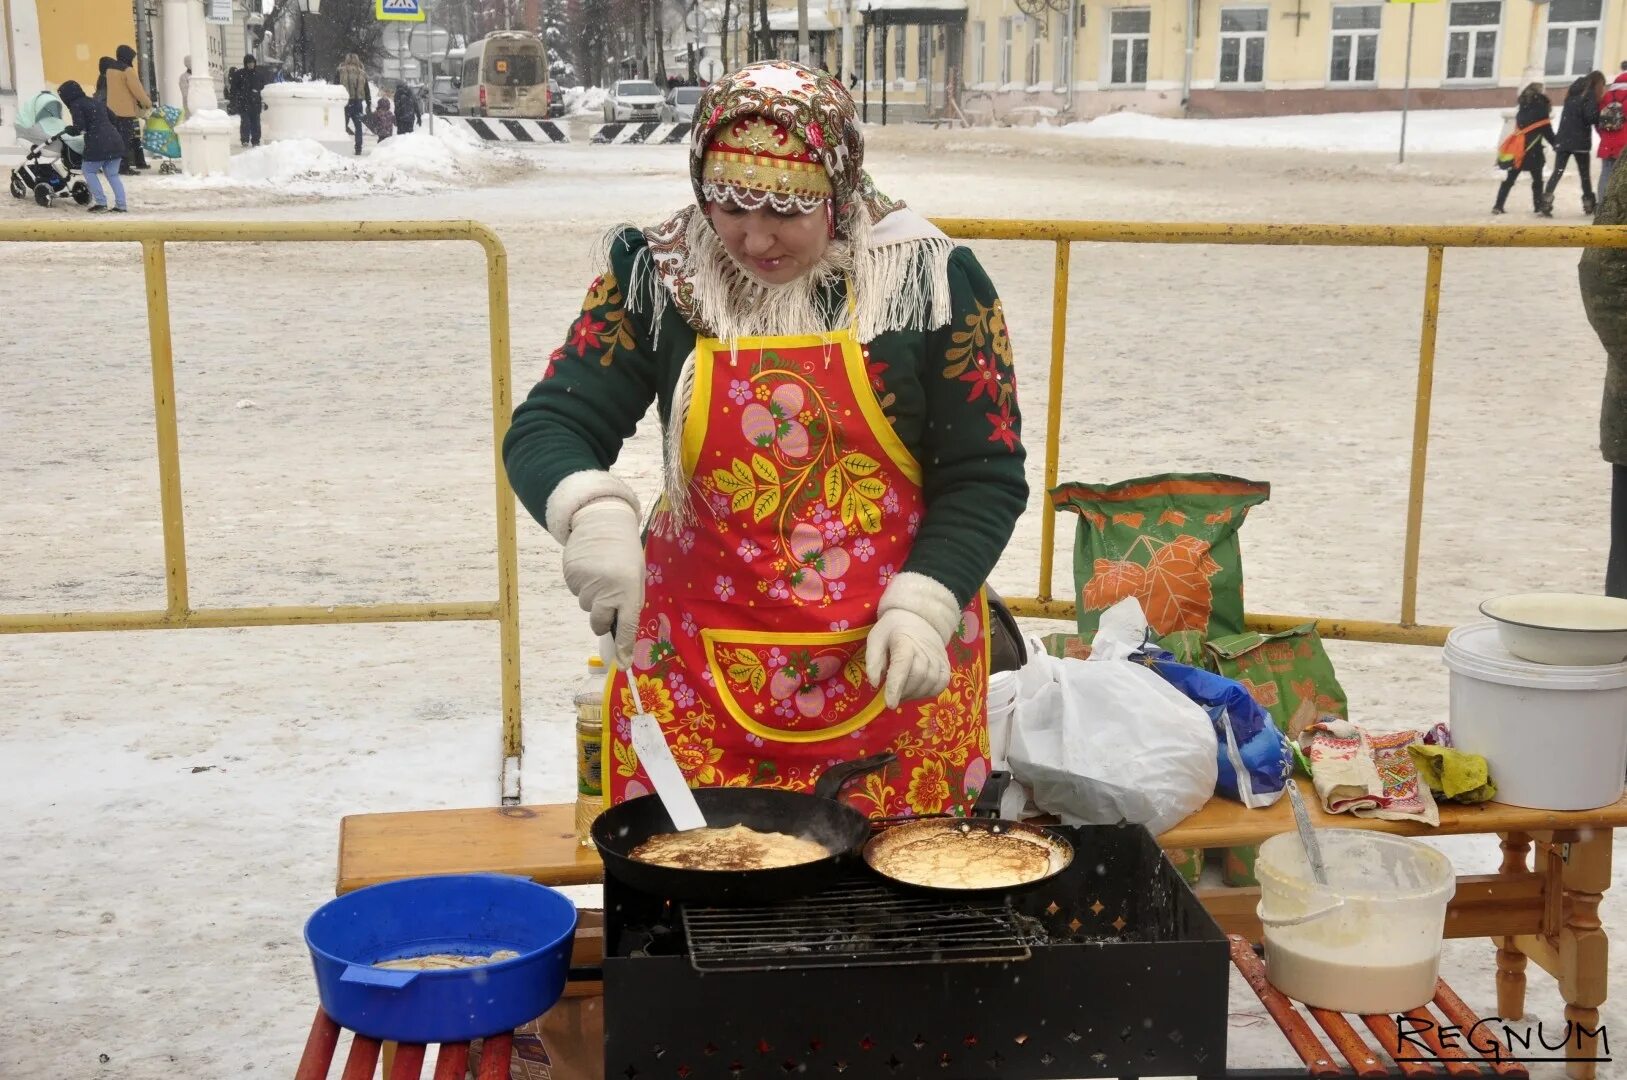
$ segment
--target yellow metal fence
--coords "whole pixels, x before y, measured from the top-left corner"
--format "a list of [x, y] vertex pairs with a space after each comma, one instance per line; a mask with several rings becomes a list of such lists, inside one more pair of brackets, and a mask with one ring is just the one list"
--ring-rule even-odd
[[[503, 772], [499, 784], [503, 802], [518, 802], [521, 724], [515, 504], [500, 456], [511, 410], [507, 259], [503, 244], [488, 227], [474, 222], [136, 223], [99, 221], [57, 224], [0, 224], [0, 243], [136, 243], [142, 247], [149, 330], [166, 572], [166, 606], [160, 610], [0, 613], [0, 634], [395, 622], [496, 621], [500, 629]], [[327, 606], [193, 607], [188, 588], [165, 247], [172, 242], [414, 242], [463, 240], [481, 246], [487, 265], [498, 596], [493, 600]], [[1137, 223], [948, 219], [936, 223], [953, 237], [971, 240], [1039, 241], [1054, 244], [1050, 393], [1043, 442], [1045, 488], [1057, 483], [1071, 255], [1074, 244], [1106, 243], [1418, 248], [1426, 253], [1404, 561], [1397, 620], [1393, 622], [1284, 614], [1249, 614], [1249, 626], [1276, 631], [1314, 621], [1324, 636], [1386, 643], [1441, 645], [1449, 628], [1416, 623], [1418, 572], [1437, 325], [1444, 254], [1447, 248], [1627, 248], [1627, 227], [1433, 227]], [[1073, 600], [1055, 598], [1053, 584], [1056, 516], [1048, 498], [1041, 494], [1042, 550], [1035, 596], [1006, 598], [1019, 615], [1067, 619], [1076, 614]]]
[[[1397, 621], [1253, 613], [1246, 616], [1249, 627], [1270, 633], [1313, 622], [1324, 637], [1397, 644], [1443, 645], [1450, 627], [1419, 624], [1416, 619], [1419, 563], [1436, 341], [1444, 254], [1447, 248], [1627, 248], [1627, 227], [1516, 227], [1170, 223], [937, 219], [936, 224], [955, 239], [1045, 241], [1055, 246], [1048, 406], [1044, 442], [1044, 485], [1047, 490], [1058, 484], [1058, 459], [1072, 245], [1088, 243], [1323, 247], [1418, 248], [1426, 251], [1422, 324], [1420, 333], [1402, 582]], [[1004, 597], [1015, 614], [1069, 620], [1077, 614], [1074, 600], [1056, 598], [1053, 581], [1056, 513], [1048, 497], [1041, 493], [1042, 544], [1035, 596]]]
[[[166, 605], [162, 610], [90, 611], [0, 614], [0, 634], [406, 622], [497, 621], [500, 641], [503, 767], [499, 790], [505, 803], [519, 801], [519, 763], [522, 750], [515, 504], [503, 466], [500, 449], [512, 408], [507, 254], [493, 230], [472, 221], [369, 223], [320, 222], [235, 224], [102, 221], [54, 224], [0, 224], [0, 243], [138, 243], [142, 250], [150, 345], [165, 563]], [[346, 605], [298, 605], [250, 607], [194, 607], [188, 583], [165, 244], [176, 242], [417, 242], [465, 241], [480, 245], [486, 262], [497, 545], [497, 598], [492, 600]]]

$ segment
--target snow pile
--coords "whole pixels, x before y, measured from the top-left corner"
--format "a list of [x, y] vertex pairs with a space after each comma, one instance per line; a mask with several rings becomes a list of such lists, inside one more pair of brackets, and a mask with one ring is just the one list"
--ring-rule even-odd
[[608, 90], [600, 87], [576, 87], [565, 90], [566, 112], [572, 115], [602, 115], [604, 106], [608, 96]]
[[[1146, 140], [1205, 147], [1330, 152], [1393, 152], [1399, 145], [1401, 114], [1397, 111], [1225, 119], [1179, 119], [1121, 111], [1059, 129], [1066, 135], [1087, 139]], [[1407, 150], [1416, 153], [1494, 153], [1503, 126], [1502, 110], [1493, 109], [1411, 111], [1408, 116]]]
[[511, 150], [489, 147], [458, 124], [437, 124], [433, 135], [423, 129], [375, 144], [369, 135], [370, 152], [361, 157], [335, 151], [312, 139], [281, 140], [232, 156], [228, 176], [166, 178], [169, 185], [189, 189], [266, 189], [289, 195], [343, 198], [376, 195], [415, 195], [452, 187], [472, 188], [502, 181], [534, 165], [534, 160]]

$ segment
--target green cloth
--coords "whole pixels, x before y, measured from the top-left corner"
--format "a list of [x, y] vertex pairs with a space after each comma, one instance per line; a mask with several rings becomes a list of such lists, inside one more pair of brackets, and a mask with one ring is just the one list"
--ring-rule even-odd
[[[1028, 495], [1015, 390], [1010, 347], [997, 294], [971, 251], [960, 247], [948, 259], [948, 275], [953, 311], [949, 324], [936, 330], [883, 332], [867, 345], [867, 363], [880, 403], [903, 443], [922, 466], [925, 509], [911, 552], [899, 570], [924, 574], [945, 585], [962, 605], [983, 584], [1006, 545]], [[553, 353], [544, 377], [517, 410], [502, 450], [510, 481], [519, 499], [539, 522], [544, 521], [548, 497], [562, 479], [577, 472], [609, 469], [654, 400], [662, 425], [667, 423], [680, 370], [695, 344], [695, 331], [667, 304], [658, 335], [652, 334], [646, 304], [635, 313], [626, 309], [623, 284], [646, 240], [638, 230], [629, 229], [613, 244], [609, 272], [593, 284], [565, 344]], [[837, 285], [826, 299], [834, 311], [844, 302]]]
[[1445, 747], [1415, 743], [1407, 747], [1420, 775], [1436, 797], [1462, 803], [1477, 803], [1495, 799], [1497, 790], [1489, 775], [1488, 765], [1484, 757]]

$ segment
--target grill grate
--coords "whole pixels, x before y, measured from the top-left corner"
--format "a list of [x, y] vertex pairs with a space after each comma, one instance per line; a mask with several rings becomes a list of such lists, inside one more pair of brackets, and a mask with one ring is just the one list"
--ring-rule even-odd
[[1030, 943], [1044, 935], [1035, 922], [1014, 913], [1007, 898], [946, 900], [915, 895], [862, 879], [853, 879], [815, 895], [768, 906], [716, 908], [684, 906], [682, 915], [691, 964], [698, 971], [763, 971], [837, 967], [913, 965], [1027, 960], [1031, 957]]

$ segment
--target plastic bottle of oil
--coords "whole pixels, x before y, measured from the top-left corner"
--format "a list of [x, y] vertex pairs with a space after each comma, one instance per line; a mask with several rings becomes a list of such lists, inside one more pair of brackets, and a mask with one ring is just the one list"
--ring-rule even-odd
[[584, 846], [592, 846], [591, 826], [604, 807], [602, 764], [603, 719], [602, 709], [607, 670], [602, 658], [595, 656], [588, 659], [583, 682], [574, 698], [576, 718], [577, 781], [578, 791], [575, 816], [577, 835]]

